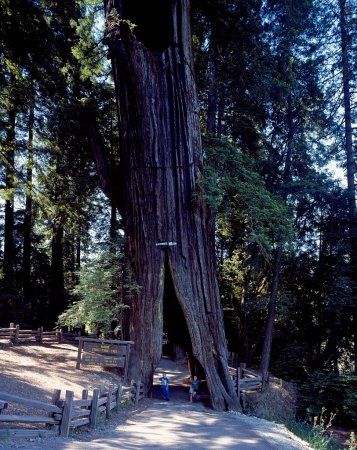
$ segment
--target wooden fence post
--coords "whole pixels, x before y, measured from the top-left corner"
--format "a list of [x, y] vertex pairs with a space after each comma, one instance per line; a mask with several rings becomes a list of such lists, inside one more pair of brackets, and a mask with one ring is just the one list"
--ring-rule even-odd
[[131, 347], [129, 343], [126, 346], [125, 360], [124, 373], [124, 383], [127, 383], [128, 381], [128, 375], [129, 365], [130, 351]]
[[141, 381], [139, 380], [136, 381], [137, 386], [136, 387], [135, 402], [135, 406], [137, 406], [139, 401], [140, 389]]
[[58, 342], [59, 343], [63, 343], [63, 329], [61, 328], [56, 328], [56, 335]]
[[7, 402], [0, 400], [0, 415], [2, 412], [2, 410], [8, 408], [8, 402]]
[[78, 348], [77, 361], [76, 365], [76, 369], [80, 369], [81, 359], [82, 352], [83, 348], [83, 340], [81, 339], [79, 339]]
[[87, 389], [83, 389], [82, 392], [82, 400], [87, 400], [88, 398], [88, 391]]
[[262, 390], [264, 390], [266, 386], [270, 385], [269, 384], [269, 372], [267, 371], [262, 373]]
[[10, 323], [9, 328], [11, 329], [9, 333], [9, 340], [10, 342], [14, 342], [14, 339], [15, 327], [14, 323]]
[[110, 410], [112, 394], [113, 390], [113, 386], [111, 385], [109, 385], [108, 388], [107, 396], [106, 411], [106, 418], [109, 418], [110, 416]]
[[99, 393], [99, 389], [94, 389], [93, 392], [92, 404], [91, 408], [90, 421], [90, 427], [94, 429], [96, 428], [97, 417], [98, 405]]
[[60, 427], [60, 435], [64, 437], [68, 437], [69, 433], [70, 423], [71, 419], [72, 407], [74, 395], [73, 391], [69, 391], [67, 390], [66, 392], [65, 401], [63, 409], [62, 419]]
[[238, 398], [240, 398], [241, 382], [240, 384], [241, 374], [241, 369], [239, 366], [237, 369], [237, 385], [236, 383], [237, 394]]
[[103, 385], [99, 385], [99, 396], [103, 396], [106, 392], [105, 386]]
[[38, 335], [40, 344], [44, 343], [43, 342], [43, 326], [41, 326], [38, 330]]
[[61, 390], [59, 389], [55, 389], [53, 392], [52, 396], [51, 401], [52, 404], [57, 405], [57, 403], [60, 399], [61, 394]]
[[122, 391], [122, 385], [123, 384], [119, 383], [116, 395], [116, 411], [119, 412], [121, 403]]
[[19, 340], [19, 334], [20, 326], [17, 324], [16, 326], [14, 338], [14, 344], [18, 344]]
[[[57, 406], [60, 399], [61, 394], [61, 390], [59, 389], [55, 389], [53, 392], [51, 400], [51, 403]], [[59, 425], [52, 425], [51, 428], [58, 431], [59, 429]], [[57, 413], [51, 413], [51, 412], [47, 415], [50, 417], [51, 417], [55, 418], [56, 414]]]

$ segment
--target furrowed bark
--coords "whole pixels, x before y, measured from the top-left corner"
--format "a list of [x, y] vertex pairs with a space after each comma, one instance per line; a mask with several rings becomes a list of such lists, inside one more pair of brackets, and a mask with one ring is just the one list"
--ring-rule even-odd
[[[217, 409], [241, 409], [228, 369], [226, 343], [216, 276], [214, 240], [214, 222], [211, 212], [205, 203], [199, 185], [200, 172], [202, 167], [202, 152], [196, 92], [192, 64], [188, 0], [166, 2], [164, 13], [160, 12], [159, 5], [153, 5], [148, 17], [137, 15], [138, 27], [133, 33], [129, 24], [116, 14], [128, 12], [126, 19], [133, 21], [127, 1], [105, 1], [107, 20], [107, 37], [117, 91], [121, 141], [121, 175], [123, 182], [123, 221], [127, 242], [126, 252], [136, 281], [141, 287], [141, 291], [132, 297], [130, 305], [130, 338], [136, 342], [131, 360], [130, 377], [143, 379], [148, 390], [162, 351], [163, 304], [165, 273], [171, 277], [175, 295], [180, 305], [188, 327], [193, 353], [205, 371], [213, 407]], [[151, 18], [169, 24], [160, 41], [160, 29], [153, 29], [149, 39], [145, 33]], [[166, 14], [161, 20], [156, 14]]]

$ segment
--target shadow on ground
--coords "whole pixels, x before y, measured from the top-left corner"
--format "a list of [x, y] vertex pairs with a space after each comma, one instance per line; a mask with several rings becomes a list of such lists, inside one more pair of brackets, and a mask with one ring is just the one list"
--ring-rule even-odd
[[[162, 376], [163, 372], [165, 372], [170, 381], [169, 385], [170, 393], [170, 401], [179, 402], [185, 402], [189, 403], [190, 371], [189, 373], [186, 360], [174, 361], [167, 357], [163, 357], [161, 360], [159, 365], [155, 372], [154, 379], [154, 384], [152, 389], [151, 396], [154, 399], [162, 399], [162, 397], [159, 378]], [[209, 408], [210, 406], [209, 396], [207, 390], [200, 389], [202, 390], [199, 392], [195, 403], [199, 403]]]

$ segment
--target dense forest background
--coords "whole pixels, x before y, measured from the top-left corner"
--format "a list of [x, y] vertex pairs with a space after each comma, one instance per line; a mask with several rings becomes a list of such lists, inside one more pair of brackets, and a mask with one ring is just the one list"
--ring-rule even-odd
[[[302, 406], [327, 407], [329, 411], [338, 410], [338, 420], [357, 422], [357, 283], [356, 152], [356, 38], [357, 4], [352, 0], [311, 1], [275, 0], [192, 0], [191, 7], [195, 65], [205, 157], [205, 165], [200, 193], [216, 212], [216, 247], [220, 289], [229, 350], [238, 353], [240, 362], [300, 383]], [[120, 216], [107, 198], [94, 164], [88, 116], [96, 115], [105, 146], [114, 167], [118, 164], [119, 142], [114, 88], [108, 56], [102, 3], [92, 0], [0, 0], [0, 285], [0, 325], [16, 322], [32, 327], [41, 326], [52, 328], [59, 323], [106, 333], [125, 317], [125, 294], [140, 287], [130, 278], [130, 270], [123, 256], [123, 235]], [[150, 8], [140, 1], [137, 8]]]

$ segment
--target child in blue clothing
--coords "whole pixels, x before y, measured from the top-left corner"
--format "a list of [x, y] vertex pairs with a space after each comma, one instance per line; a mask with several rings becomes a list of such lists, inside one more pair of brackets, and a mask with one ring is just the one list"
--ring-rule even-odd
[[169, 400], [170, 399], [169, 384], [169, 380], [166, 376], [166, 375], [165, 371], [162, 375], [164, 375], [159, 379], [161, 382], [161, 387], [162, 395], [165, 400]]
[[189, 391], [190, 397], [190, 401], [191, 403], [195, 400], [197, 399], [197, 392], [202, 381], [207, 381], [205, 380], [198, 380], [196, 375], [191, 380], [191, 385]]

